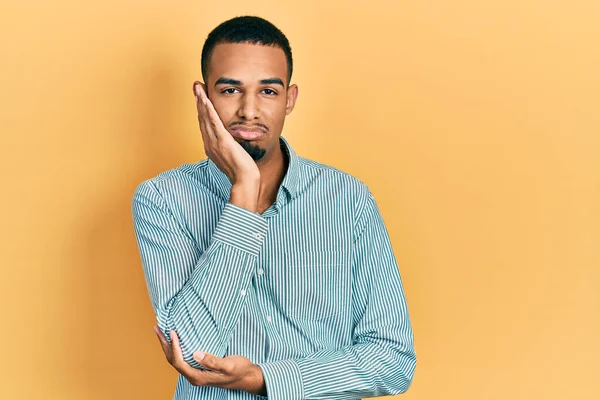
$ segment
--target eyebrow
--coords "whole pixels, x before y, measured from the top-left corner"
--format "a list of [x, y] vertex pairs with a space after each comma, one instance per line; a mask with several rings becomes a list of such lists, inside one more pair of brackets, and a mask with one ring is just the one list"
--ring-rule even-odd
[[[244, 84], [240, 81], [231, 78], [221, 77], [216, 80], [215, 85], [216, 86], [221, 84], [242, 86]], [[279, 78], [274, 78], [263, 79], [258, 82], [262, 85], [280, 85], [283, 87], [285, 87], [282, 80]]]
[[260, 84], [265, 85], [281, 85], [283, 88], [284, 86], [284, 85], [281, 79], [277, 78], [270, 78], [268, 79], [264, 79], [260, 81]]

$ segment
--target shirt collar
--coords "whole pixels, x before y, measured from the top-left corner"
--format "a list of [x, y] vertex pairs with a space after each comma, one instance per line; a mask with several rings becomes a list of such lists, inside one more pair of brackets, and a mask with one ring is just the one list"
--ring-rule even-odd
[[[299, 158], [289, 143], [284, 137], [280, 136], [280, 146], [287, 156], [288, 160], [288, 168], [285, 176], [281, 184], [281, 188], [285, 189], [292, 200], [298, 195], [300, 180], [300, 173]], [[208, 159], [208, 167], [212, 185], [221, 197], [228, 201], [230, 196], [232, 185], [228, 178], [216, 165], [212, 160]]]

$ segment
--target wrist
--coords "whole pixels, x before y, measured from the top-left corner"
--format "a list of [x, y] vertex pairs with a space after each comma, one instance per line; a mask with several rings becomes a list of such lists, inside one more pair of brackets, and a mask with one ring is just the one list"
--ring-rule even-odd
[[250, 369], [250, 393], [261, 396], [266, 396], [267, 394], [264, 379], [261, 368], [257, 365], [253, 364]]
[[252, 212], [257, 212], [258, 207], [259, 185], [258, 183], [237, 183], [232, 186], [230, 194], [230, 203], [242, 208], [246, 209]]
[[231, 181], [233, 186], [254, 186], [259, 187], [260, 183], [261, 177], [260, 173], [255, 164], [253, 169], [242, 172], [234, 172], [233, 177]]

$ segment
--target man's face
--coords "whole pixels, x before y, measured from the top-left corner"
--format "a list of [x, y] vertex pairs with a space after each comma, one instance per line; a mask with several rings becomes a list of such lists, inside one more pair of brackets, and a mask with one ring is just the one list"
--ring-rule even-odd
[[240, 43], [228, 43], [215, 46], [210, 61], [206, 85], [208, 95], [224, 125], [238, 143], [242, 145], [255, 161], [266, 162], [279, 147], [279, 137], [283, 129], [285, 116], [293, 110], [297, 94], [297, 85], [287, 86], [287, 61], [283, 50], [277, 47]]

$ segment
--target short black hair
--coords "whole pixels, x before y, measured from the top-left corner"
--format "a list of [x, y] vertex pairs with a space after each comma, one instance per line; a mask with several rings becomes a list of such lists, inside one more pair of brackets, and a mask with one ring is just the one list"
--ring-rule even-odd
[[289, 86], [291, 79], [293, 67], [292, 51], [288, 40], [284, 34], [272, 23], [262, 18], [255, 16], [238, 16], [222, 23], [212, 30], [209, 34], [203, 46], [201, 60], [201, 69], [205, 84], [208, 74], [210, 58], [216, 45], [227, 43], [243, 43], [256, 44], [281, 48], [285, 54], [287, 62], [287, 85]]

